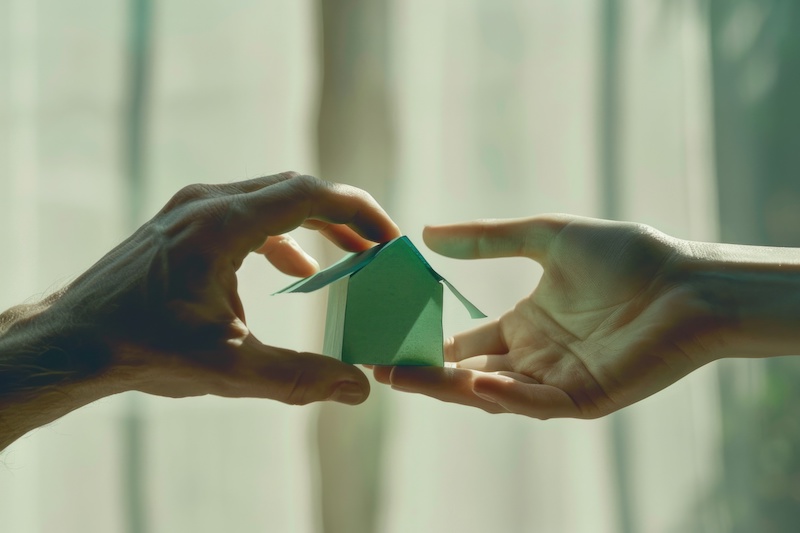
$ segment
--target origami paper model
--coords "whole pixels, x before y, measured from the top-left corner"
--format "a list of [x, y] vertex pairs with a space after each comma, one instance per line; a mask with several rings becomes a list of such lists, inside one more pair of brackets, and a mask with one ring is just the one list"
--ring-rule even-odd
[[472, 318], [482, 318], [486, 316], [432, 268], [405, 235], [362, 252], [349, 255], [330, 267], [283, 289], [277, 293], [311, 292], [329, 285], [328, 305], [323, 352], [351, 364], [443, 366], [442, 344], [443, 282], [469, 311]]

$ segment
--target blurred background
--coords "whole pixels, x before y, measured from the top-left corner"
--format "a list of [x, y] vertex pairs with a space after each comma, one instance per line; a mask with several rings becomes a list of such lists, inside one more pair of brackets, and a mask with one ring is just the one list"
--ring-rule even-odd
[[[361, 186], [373, 194], [420, 247], [423, 224], [559, 211], [644, 222], [681, 238], [800, 247], [800, 2], [786, 0], [0, 0], [0, 308], [40, 297], [70, 281], [160, 208], [183, 184], [233, 181], [291, 169]], [[765, 361], [723, 361], [701, 369], [672, 387], [613, 416], [594, 421], [546, 421], [493, 415], [375, 386], [368, 402], [356, 408], [333, 406], [292, 407], [264, 401], [209, 398], [169, 400], [128, 393], [97, 402], [19, 440], [0, 456], [0, 531], [10, 533], [361, 532], [795, 532], [800, 521], [800, 365], [790, 357]], [[263, 341], [296, 349], [320, 350], [325, 294], [269, 296], [290, 281], [256, 256], [241, 269], [241, 289], [251, 328]], [[490, 316], [497, 316], [534, 288], [541, 269], [525, 259], [458, 262], [426, 253], [432, 265]], [[309, 232], [296, 232], [296, 238], [326, 265], [340, 254]], [[453, 301], [446, 302], [445, 334], [478, 325]]]

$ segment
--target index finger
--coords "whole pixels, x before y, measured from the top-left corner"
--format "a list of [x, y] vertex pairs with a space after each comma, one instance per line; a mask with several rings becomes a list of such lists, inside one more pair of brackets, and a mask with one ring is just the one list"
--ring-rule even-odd
[[237, 195], [238, 204], [229, 215], [226, 226], [230, 228], [232, 234], [250, 238], [251, 247], [260, 245], [268, 236], [282, 234], [296, 228], [309, 219], [345, 225], [362, 237], [374, 242], [385, 242], [401, 235], [399, 229], [380, 205], [366, 192], [355, 187], [329, 182], [310, 176], [299, 176], [286, 179], [246, 194]]
[[301, 226], [307, 229], [315, 230], [341, 249], [352, 252], [356, 252], [363, 251], [375, 245], [375, 242], [365, 238], [346, 225], [325, 222], [318, 220], [308, 219]]
[[423, 233], [423, 238], [427, 246], [438, 253], [451, 257], [464, 259], [510, 257], [521, 256], [540, 261], [544, 255], [550, 242], [573, 219], [568, 215], [542, 215], [530, 218], [478, 220], [470, 222], [426, 227]]

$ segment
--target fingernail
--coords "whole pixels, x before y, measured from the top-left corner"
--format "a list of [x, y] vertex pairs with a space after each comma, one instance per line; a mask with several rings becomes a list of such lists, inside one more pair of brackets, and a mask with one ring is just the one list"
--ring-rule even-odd
[[318, 261], [313, 257], [304, 251], [303, 250], [303, 254], [308, 262], [318, 270], [320, 269], [320, 265]]
[[328, 400], [353, 405], [363, 402], [365, 398], [365, 394], [362, 386], [354, 382], [343, 382], [338, 385]]
[[318, 262], [315, 258], [310, 255], [304, 250], [296, 243], [293, 243], [293, 247], [302, 254], [305, 260], [312, 265], [319, 271], [320, 266]]
[[290, 236], [286, 235], [284, 242], [288, 244], [302, 255], [305, 259], [307, 261], [318, 269], [320, 266], [317, 260], [306, 252], [299, 244], [295, 239]]

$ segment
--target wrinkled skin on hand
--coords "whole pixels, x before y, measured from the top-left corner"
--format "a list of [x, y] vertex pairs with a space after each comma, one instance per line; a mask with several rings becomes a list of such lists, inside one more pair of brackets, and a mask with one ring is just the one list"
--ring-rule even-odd
[[449, 257], [464, 258], [523, 256], [539, 261], [545, 272], [534, 291], [501, 317], [446, 341], [445, 356], [456, 367], [436, 368], [374, 368], [376, 379], [399, 390], [422, 393], [446, 401], [478, 407], [492, 413], [516, 413], [543, 419], [554, 417], [597, 418], [655, 393], [714, 358], [725, 318], [699, 295], [703, 292], [690, 280], [691, 245], [640, 224], [613, 222], [562, 215], [546, 215], [528, 219], [489, 221], [426, 228], [425, 239], [430, 248]]
[[321, 355], [297, 352], [263, 344], [250, 332], [237, 288], [237, 270], [251, 251], [263, 255], [282, 272], [297, 276], [309, 276], [318, 270], [318, 265], [285, 233], [300, 226], [318, 231], [345, 250], [358, 251], [400, 235], [396, 226], [368, 194], [358, 189], [291, 172], [237, 183], [189, 186], [178, 192], [157, 215], [54, 298], [49, 313], [69, 314], [74, 333], [108, 354], [97, 385], [105, 394], [132, 389], [163, 396], [178, 397], [210, 394], [233, 397], [265, 397], [296, 405], [330, 399], [352, 404], [363, 402], [369, 392], [368, 380], [359, 369]]

